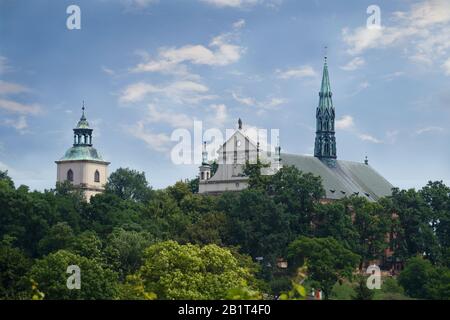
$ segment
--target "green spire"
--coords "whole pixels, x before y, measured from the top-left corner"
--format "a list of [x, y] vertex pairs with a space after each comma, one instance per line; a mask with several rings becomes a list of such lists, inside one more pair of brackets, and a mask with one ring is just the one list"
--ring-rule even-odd
[[[327, 160], [336, 159], [335, 122], [335, 112], [332, 100], [332, 95], [328, 69], [327, 58], [325, 55], [321, 88], [319, 95], [319, 104], [316, 110], [316, 134], [314, 155], [322, 160]], [[333, 161], [326, 161], [331, 164]]]

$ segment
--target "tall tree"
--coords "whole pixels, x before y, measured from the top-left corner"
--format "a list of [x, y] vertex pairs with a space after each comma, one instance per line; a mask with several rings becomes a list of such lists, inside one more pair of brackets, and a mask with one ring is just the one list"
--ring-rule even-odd
[[144, 172], [140, 172], [126, 168], [119, 168], [109, 176], [108, 181], [106, 185], [106, 191], [114, 194], [124, 200], [144, 201], [149, 200], [151, 194], [151, 190], [146, 179]]
[[354, 270], [359, 260], [359, 256], [347, 249], [341, 244], [333, 238], [308, 238], [302, 236], [290, 244], [288, 250], [288, 258], [293, 269], [294, 270], [306, 264], [308, 269], [308, 277], [312, 282], [313, 286], [322, 290], [327, 300], [335, 283], [344, 278], [351, 278]]

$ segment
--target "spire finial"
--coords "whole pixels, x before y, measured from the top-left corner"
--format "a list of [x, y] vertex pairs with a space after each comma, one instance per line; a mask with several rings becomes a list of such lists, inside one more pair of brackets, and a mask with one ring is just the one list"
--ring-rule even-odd
[[324, 61], [326, 65], [327, 63], [328, 49], [328, 48], [326, 45], [324, 48]]
[[83, 99], [82, 104], [82, 115], [81, 119], [85, 119], [85, 103]]
[[238, 129], [241, 130], [242, 130], [242, 121], [240, 117], [238, 120]]

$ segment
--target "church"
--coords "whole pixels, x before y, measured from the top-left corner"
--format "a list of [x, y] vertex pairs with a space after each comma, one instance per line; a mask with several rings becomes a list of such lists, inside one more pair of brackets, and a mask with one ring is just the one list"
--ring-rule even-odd
[[82, 190], [87, 202], [93, 196], [104, 191], [104, 187], [107, 181], [108, 169], [109, 162], [103, 160], [97, 150], [93, 147], [92, 140], [92, 136], [93, 130], [90, 126], [85, 116], [85, 108], [83, 102], [82, 115], [76, 126], [73, 130], [74, 134], [74, 139], [73, 146], [67, 150], [64, 156], [60, 159], [56, 161], [57, 167], [57, 182], [69, 181], [76, 187]]
[[[303, 172], [313, 174], [322, 178], [322, 183], [326, 193], [324, 201], [335, 200], [354, 195], [364, 197], [370, 201], [376, 201], [380, 198], [391, 194], [393, 186], [382, 176], [370, 166], [367, 159], [363, 163], [337, 159], [337, 152], [335, 132], [335, 109], [333, 104], [327, 60], [325, 56], [321, 87], [319, 94], [319, 101], [316, 111], [316, 135], [314, 145], [314, 156], [282, 153], [279, 144], [275, 148], [275, 154], [268, 157], [261, 156], [261, 162], [270, 164], [268, 168], [264, 168], [262, 174], [274, 174], [283, 166], [294, 166]], [[241, 120], [239, 119], [238, 128], [234, 134], [224, 143], [218, 151], [219, 158], [217, 170], [212, 174], [211, 165], [207, 160], [206, 144], [204, 144], [202, 157], [203, 161], [199, 173], [199, 193], [206, 194], [218, 194], [228, 191], [240, 191], [248, 187], [248, 179], [243, 172], [246, 161], [254, 161], [260, 154], [259, 142], [252, 141], [243, 129]], [[272, 153], [263, 151], [262, 155]]]

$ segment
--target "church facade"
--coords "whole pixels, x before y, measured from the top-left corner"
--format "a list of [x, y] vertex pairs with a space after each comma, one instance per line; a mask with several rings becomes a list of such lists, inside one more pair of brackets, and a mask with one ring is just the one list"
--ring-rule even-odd
[[[282, 153], [279, 145], [275, 147], [275, 154], [265, 159], [261, 157], [261, 161], [271, 164], [262, 174], [274, 174], [283, 166], [295, 166], [301, 171], [311, 173], [322, 178], [322, 183], [326, 194], [324, 200], [334, 200], [353, 195], [365, 197], [370, 201], [376, 201], [381, 197], [390, 195], [393, 187], [390, 183], [370, 166], [367, 159], [362, 163], [337, 159], [337, 152], [335, 132], [335, 109], [333, 104], [327, 59], [325, 57], [321, 87], [319, 94], [319, 103], [316, 109], [316, 135], [314, 145], [314, 156]], [[214, 175], [211, 174], [211, 166], [207, 161], [206, 146], [204, 146], [202, 167], [200, 167], [199, 186], [199, 193], [208, 194], [216, 194], [228, 191], [239, 191], [248, 187], [248, 178], [243, 173], [243, 169], [247, 160], [251, 161], [260, 155], [259, 143], [251, 140], [242, 129], [242, 123], [239, 119], [239, 128], [223, 145], [218, 151], [219, 161], [218, 167]], [[272, 154], [264, 149], [261, 155]]]
[[83, 105], [82, 111], [82, 115], [77, 125], [73, 130], [74, 134], [74, 142], [72, 147], [68, 149], [63, 157], [56, 161], [57, 167], [57, 182], [62, 182], [69, 181], [76, 187], [82, 190], [87, 201], [93, 196], [104, 191], [104, 187], [107, 181], [108, 169], [109, 162], [103, 160], [97, 150], [93, 147], [92, 140], [93, 129], [89, 125], [84, 112], [85, 109]]

